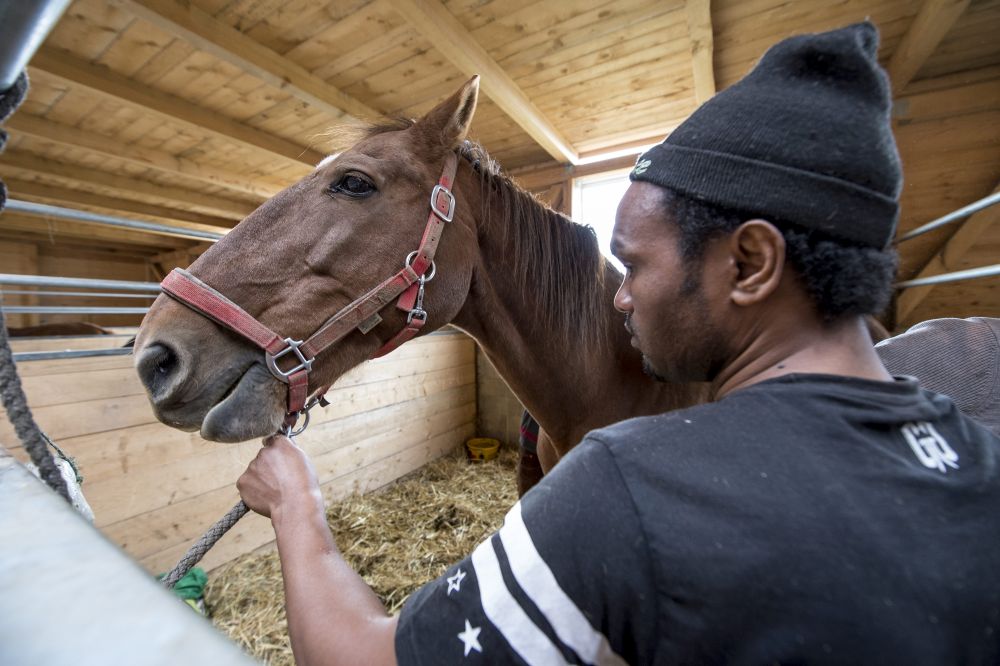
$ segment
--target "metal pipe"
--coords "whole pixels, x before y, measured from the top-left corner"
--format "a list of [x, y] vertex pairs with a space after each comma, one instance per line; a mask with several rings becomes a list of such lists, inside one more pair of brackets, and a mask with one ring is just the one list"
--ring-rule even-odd
[[1000, 275], [1000, 264], [981, 267], [920, 278], [904, 281], [896, 284], [896, 287], [901, 289], [959, 281]]
[[141, 231], [215, 242], [222, 238], [224, 234], [140, 221], [114, 216], [105, 215], [56, 206], [36, 203], [13, 199], [8, 199], [5, 210], [20, 212], [33, 215], [45, 216], [104, 225]]
[[3, 306], [2, 312], [12, 314], [94, 314], [146, 314], [150, 308], [130, 307], [80, 307], [58, 306]]
[[990, 195], [919, 227], [909, 232], [900, 238], [897, 242], [903, 242], [924, 234], [928, 232], [950, 223], [964, 218], [986, 208], [1000, 203], [1000, 192], [996, 192]]
[[55, 25], [69, 3], [69, 0], [12, 0], [0, 3], [0, 93], [9, 90], [13, 85], [47, 35]]
[[101, 292], [78, 292], [56, 291], [10, 290], [0, 290], [3, 295], [19, 295], [40, 296], [87, 297], [114, 298], [132, 298], [151, 299], [156, 297], [156, 294], [128, 294]]
[[127, 291], [160, 291], [160, 284], [152, 282], [127, 281], [117, 280], [93, 279], [12, 274], [0, 274], [0, 285], [5, 284], [19, 286], [52, 287], [67, 287], [122, 290]]
[[131, 348], [112, 348], [110, 349], [78, 350], [48, 351], [25, 352], [13, 353], [12, 356], [15, 362], [62, 359], [129, 355], [133, 352]]

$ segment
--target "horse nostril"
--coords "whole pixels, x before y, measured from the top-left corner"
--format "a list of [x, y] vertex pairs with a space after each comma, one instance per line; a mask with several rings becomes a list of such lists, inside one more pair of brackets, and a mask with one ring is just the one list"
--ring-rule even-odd
[[175, 352], [169, 347], [159, 342], [145, 347], [137, 363], [137, 370], [141, 380], [150, 393], [154, 397], [170, 384], [172, 375], [179, 365], [179, 359]]

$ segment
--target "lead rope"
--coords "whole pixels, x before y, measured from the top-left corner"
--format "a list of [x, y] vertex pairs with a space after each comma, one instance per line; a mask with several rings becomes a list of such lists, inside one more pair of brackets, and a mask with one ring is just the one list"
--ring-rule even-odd
[[7, 329], [2, 307], [0, 307], [0, 395], [8, 417], [31, 460], [37, 468], [40, 476], [45, 483], [72, 505], [72, 501], [65, 481], [48, 446], [49, 439], [39, 428], [32, 415], [17, 370], [9, 343]]
[[[248, 512], [248, 506], [240, 499], [223, 517], [210, 527], [202, 537], [194, 544], [188, 550], [169, 573], [164, 576], [161, 581], [168, 589], [172, 589], [180, 579], [186, 575], [222, 537], [233, 526]], [[284, 426], [280, 432], [291, 439], [305, 430], [309, 422], [309, 410], [314, 405], [319, 404], [324, 407], [328, 404], [322, 395], [312, 400], [301, 414], [304, 414], [304, 424], [298, 429], [293, 431], [292, 426]]]
[[243, 517], [248, 511], [248, 506], [241, 500], [218, 521], [190, 548], [169, 573], [165, 575], [162, 582], [169, 590], [194, 567], [225, 533]]

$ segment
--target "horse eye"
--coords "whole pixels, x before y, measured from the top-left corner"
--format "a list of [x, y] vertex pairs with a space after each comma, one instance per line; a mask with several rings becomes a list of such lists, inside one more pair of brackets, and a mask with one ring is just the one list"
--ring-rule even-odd
[[365, 177], [355, 173], [351, 173], [343, 175], [339, 182], [330, 187], [331, 193], [340, 193], [345, 194], [351, 197], [360, 198], [367, 197], [375, 192], [375, 188], [373, 183]]

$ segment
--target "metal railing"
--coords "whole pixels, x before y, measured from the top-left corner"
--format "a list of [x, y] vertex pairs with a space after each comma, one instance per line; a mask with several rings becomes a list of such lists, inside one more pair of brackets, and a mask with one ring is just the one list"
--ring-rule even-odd
[[1000, 203], [1000, 192], [996, 192], [975, 202], [925, 224], [903, 235], [897, 242], [901, 243], [912, 239], [948, 224], [962, 219], [991, 206]]
[[[901, 243], [912, 239], [951, 223], [965, 218], [989, 207], [1000, 204], [1000, 192], [995, 192], [990, 195], [921, 226], [903, 235], [896, 243]], [[1000, 275], [1000, 264], [987, 266], [902, 281], [894, 285], [899, 289], [948, 283]]]
[[[11, 294], [41, 296], [51, 296], [140, 298], [153, 299], [160, 293], [160, 284], [153, 282], [111, 280], [14, 274], [0, 274], [0, 294]], [[4, 314], [145, 314], [149, 307], [111, 307], [12, 305], [2, 307]], [[130, 346], [106, 349], [17, 352], [13, 354], [14, 362], [91, 357], [129, 355], [132, 351]], [[14, 290], [3, 289], [3, 284], [24, 287], [59, 287], [103, 290], [94, 292], [79, 291], [69, 292], [37, 291], [20, 289]]]
[[6, 202], [5, 210], [40, 216], [57, 218], [128, 229], [150, 233], [157, 233], [206, 241], [215, 242], [222, 238], [224, 234], [181, 227], [134, 220], [127, 218], [93, 213], [57, 206], [11, 199]]
[[92, 288], [97, 289], [112, 289], [124, 291], [139, 291], [160, 292], [160, 283], [151, 282], [96, 279], [32, 275], [12, 274], [0, 274], [0, 285], [48, 287]]
[[913, 279], [897, 283], [897, 288], [906, 288], [947, 283], [1000, 275], [1000, 264], [980, 267], [920, 278]]

